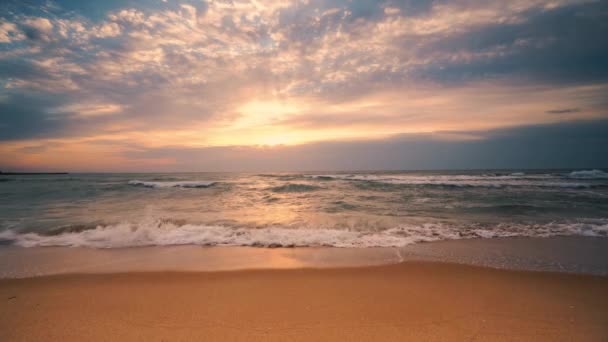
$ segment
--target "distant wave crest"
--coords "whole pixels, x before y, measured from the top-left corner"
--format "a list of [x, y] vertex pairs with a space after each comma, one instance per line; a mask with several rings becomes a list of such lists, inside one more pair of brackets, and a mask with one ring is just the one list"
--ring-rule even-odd
[[493, 188], [516, 187], [524, 187], [578, 189], [582, 189], [608, 186], [608, 184], [605, 184], [584, 182], [584, 180], [608, 177], [608, 174], [598, 170], [591, 171], [580, 171], [571, 173], [568, 178], [577, 179], [581, 181], [575, 181], [561, 177], [544, 174], [536, 175], [530, 175], [520, 172], [513, 173], [506, 175], [391, 175], [357, 174], [346, 174], [312, 175], [307, 177], [318, 180], [337, 180], [366, 182], [383, 186], [406, 186], [429, 187], [466, 188]]
[[206, 188], [212, 186], [217, 182], [209, 181], [150, 181], [132, 180], [128, 182], [129, 185], [146, 187], [153, 188], [172, 188], [176, 187], [181, 188]]
[[322, 188], [317, 186], [305, 184], [292, 183], [288, 183], [290, 184], [287, 184], [270, 188], [270, 190], [277, 193], [296, 192], [307, 192], [319, 190]]
[[577, 179], [608, 179], [608, 173], [605, 172], [601, 170], [594, 169], [592, 170], [588, 170], [574, 171], [568, 174], [569, 179], [570, 178]]

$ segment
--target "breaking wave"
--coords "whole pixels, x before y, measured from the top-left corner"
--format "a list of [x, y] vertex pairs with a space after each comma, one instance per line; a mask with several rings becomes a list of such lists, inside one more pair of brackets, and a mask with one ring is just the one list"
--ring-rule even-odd
[[129, 185], [146, 187], [153, 188], [171, 188], [175, 187], [188, 188], [206, 188], [212, 186], [217, 182], [209, 181], [148, 181], [132, 180], [128, 182]]
[[581, 171], [568, 178], [581, 180], [577, 182], [561, 177], [549, 175], [527, 175], [524, 173], [514, 173], [507, 175], [481, 175], [477, 176], [461, 175], [453, 175], [447, 176], [443, 175], [433, 176], [403, 175], [346, 174], [324, 175], [311, 175], [310, 178], [318, 180], [338, 180], [368, 182], [378, 184], [408, 186], [417, 186], [421, 187], [430, 186], [439, 187], [470, 188], [474, 187], [487, 188], [522, 187], [581, 189], [601, 187], [607, 187], [608, 184], [583, 182], [582, 180], [603, 178], [602, 171], [594, 170], [599, 172], [594, 172], [590, 175], [580, 172], [588, 172], [586, 171]]
[[595, 170], [590, 170], [574, 171], [568, 174], [569, 179], [570, 178], [577, 179], [608, 179], [608, 173], [605, 172], [600, 170], [594, 169]]
[[287, 184], [270, 188], [270, 190], [277, 193], [298, 192], [307, 192], [314, 191], [322, 189], [322, 188], [317, 186], [305, 184], [289, 183], [291, 184]]
[[608, 237], [608, 224], [605, 220], [588, 223], [563, 223], [529, 224], [504, 223], [491, 226], [475, 225], [458, 226], [439, 223], [432, 223], [416, 225], [403, 225], [380, 231], [361, 231], [342, 229], [302, 228], [295, 229], [291, 228], [271, 227], [258, 229], [252, 228], [238, 228], [215, 225], [185, 224], [157, 220], [143, 223], [125, 223], [102, 226], [84, 230], [68, 230], [50, 235], [35, 233], [20, 233], [9, 230], [0, 233], [0, 240], [23, 247], [58, 246], [105, 248], [117, 248], [147, 246], [186, 245], [215, 246], [293, 247], [323, 246], [360, 248], [371, 247], [400, 247], [414, 243], [456, 239], [510, 237], [523, 236], [527, 237], [576, 236]]

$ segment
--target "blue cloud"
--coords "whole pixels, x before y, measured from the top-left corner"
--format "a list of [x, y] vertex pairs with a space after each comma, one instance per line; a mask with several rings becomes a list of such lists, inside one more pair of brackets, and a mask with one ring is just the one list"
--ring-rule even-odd
[[247, 147], [218, 147], [196, 148], [170, 147], [166, 148], [141, 148], [126, 154], [130, 158], [168, 158], [176, 160], [175, 164], [167, 167], [166, 171], [297, 171], [368, 170], [414, 170], [447, 169], [564, 168], [608, 168], [608, 155], [604, 152], [608, 143], [608, 120], [570, 122], [547, 125], [536, 125], [486, 131], [458, 132], [463, 135], [476, 136], [475, 140], [454, 138], [454, 131], [447, 135], [441, 133], [427, 134], [403, 134], [388, 139], [313, 143], [296, 146], [281, 146], [269, 148]]
[[[592, 83], [608, 81], [608, 42], [605, 38], [608, 34], [608, 2], [603, 1], [559, 7], [552, 9], [532, 9], [523, 14], [520, 21], [516, 23], [492, 24], [482, 26], [455, 36], [450, 35], [425, 48], [427, 52], [441, 51], [446, 57], [416, 71], [420, 76], [450, 83], [498, 77], [517, 77], [543, 83]], [[470, 60], [453, 62], [449, 57], [462, 51], [482, 56]]]

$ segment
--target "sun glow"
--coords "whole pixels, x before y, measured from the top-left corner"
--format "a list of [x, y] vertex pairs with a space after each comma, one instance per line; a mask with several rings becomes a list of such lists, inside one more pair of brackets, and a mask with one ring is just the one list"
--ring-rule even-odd
[[268, 125], [277, 120], [283, 119], [288, 116], [300, 113], [307, 109], [308, 106], [303, 103], [273, 100], [255, 100], [248, 102], [238, 108], [237, 111], [240, 115], [240, 118], [233, 124], [233, 128], [251, 127]]
[[210, 131], [209, 142], [213, 145], [293, 145], [315, 139], [299, 133], [295, 131], [277, 124], [281, 121], [293, 115], [299, 115], [310, 109], [310, 104], [300, 100], [280, 100], [279, 99], [255, 99], [244, 103], [235, 110], [237, 118], [228, 124], [216, 126]]

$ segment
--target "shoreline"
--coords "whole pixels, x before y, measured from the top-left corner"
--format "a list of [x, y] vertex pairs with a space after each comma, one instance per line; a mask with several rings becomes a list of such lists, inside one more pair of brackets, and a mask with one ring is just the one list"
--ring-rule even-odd
[[136, 272], [101, 274], [66, 274], [32, 278], [0, 279], [0, 340], [32, 341], [41, 339], [54, 341], [149, 340], [365, 340], [428, 340], [432, 341], [485, 340], [558, 341], [562, 340], [601, 341], [608, 337], [608, 277], [560, 273], [503, 270], [437, 262], [408, 261], [400, 264], [349, 268], [252, 270], [203, 272]]
[[531, 238], [515, 237], [509, 238], [449, 240], [414, 244], [398, 248], [347, 248], [325, 247], [270, 248], [248, 247], [204, 247], [191, 245], [175, 246], [161, 246], [103, 249], [75, 247], [32, 247], [0, 246], [0, 278], [25, 278], [61, 274], [99, 274], [134, 272], [196, 272], [283, 269], [360, 267], [388, 265], [411, 261], [420, 261], [461, 264], [501, 269], [580, 274], [608, 275], [608, 239], [587, 237], [565, 237]]

